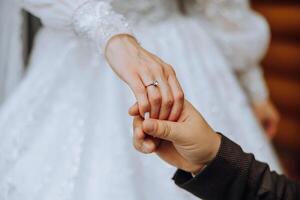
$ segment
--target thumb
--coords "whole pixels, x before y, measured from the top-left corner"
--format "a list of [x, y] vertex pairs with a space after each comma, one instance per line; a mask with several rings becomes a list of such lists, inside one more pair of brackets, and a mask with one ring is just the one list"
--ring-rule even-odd
[[153, 136], [154, 137], [170, 141], [174, 141], [178, 138], [177, 136], [180, 131], [180, 127], [178, 122], [165, 121], [161, 120], [148, 119], [143, 122], [143, 131], [149, 135]]

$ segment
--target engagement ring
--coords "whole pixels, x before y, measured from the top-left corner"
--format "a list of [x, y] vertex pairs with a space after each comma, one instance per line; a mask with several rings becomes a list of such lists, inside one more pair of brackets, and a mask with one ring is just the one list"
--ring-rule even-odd
[[151, 86], [158, 87], [159, 83], [156, 79], [155, 81], [154, 81], [150, 84], [145, 87], [147, 87]]

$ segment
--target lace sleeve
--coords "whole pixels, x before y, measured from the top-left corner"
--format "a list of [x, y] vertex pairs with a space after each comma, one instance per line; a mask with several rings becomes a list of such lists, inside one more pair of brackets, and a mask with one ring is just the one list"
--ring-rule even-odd
[[41, 0], [14, 0], [22, 5], [22, 7], [41, 19], [43, 25], [50, 27], [72, 31], [76, 33], [80, 37], [86, 38], [90, 40], [94, 43], [103, 51], [104, 48], [108, 39], [114, 35], [123, 33], [128, 34], [132, 34], [131, 30], [124, 16], [116, 12], [111, 4], [111, 0]]
[[252, 10], [247, 0], [198, 0], [198, 4], [204, 16], [208, 20], [211, 34], [230, 63], [232, 68], [236, 73], [242, 85], [252, 102], [257, 102], [265, 100], [268, 96], [267, 88], [264, 80], [262, 71], [260, 68], [260, 63], [267, 49], [270, 38], [270, 32], [266, 20], [261, 16]]
[[77, 8], [72, 18], [72, 22], [74, 30], [78, 35], [92, 39], [99, 45], [97, 46], [104, 48], [108, 40], [114, 35], [122, 33], [131, 34], [133, 33], [130, 30], [129, 25], [125, 18], [121, 15], [115, 12], [114, 11], [111, 5], [107, 2], [91, 0], [86, 2]]

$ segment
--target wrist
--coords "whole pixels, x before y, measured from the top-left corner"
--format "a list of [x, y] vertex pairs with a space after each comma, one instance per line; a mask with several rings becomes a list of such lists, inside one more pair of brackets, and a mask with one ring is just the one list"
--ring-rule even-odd
[[219, 134], [215, 132], [213, 132], [212, 135], [211, 139], [211, 143], [209, 152], [206, 164], [207, 164], [213, 161], [216, 157], [219, 151], [221, 144], [222, 136]]
[[[207, 145], [207, 150], [206, 154], [202, 154], [202, 157], [196, 162], [190, 165], [187, 171], [191, 173], [194, 177], [195, 176], [203, 171], [205, 167], [211, 163], [216, 157], [219, 151], [221, 144], [222, 136], [219, 134], [215, 132], [214, 131], [211, 135], [211, 136], [209, 139], [210, 142], [208, 146]], [[201, 154], [200, 152], [199, 154]], [[207, 156], [204, 156], [205, 155]]]
[[208, 165], [201, 165], [197, 166], [194, 166], [196, 167], [191, 170], [188, 171], [192, 174], [193, 178], [194, 177], [201, 173], [207, 166]]
[[115, 52], [119, 52], [120, 50], [124, 50], [124, 48], [129, 48], [138, 47], [139, 45], [138, 41], [131, 35], [127, 34], [119, 34], [111, 37], [108, 41], [105, 48], [105, 53], [106, 55], [111, 54]]
[[127, 34], [119, 34], [121, 35], [116, 35], [111, 38], [108, 42], [106, 46], [105, 53], [106, 58], [111, 67], [121, 66], [126, 67], [126, 66], [131, 64], [129, 58], [132, 60], [133, 57], [137, 55], [141, 48], [139, 44], [136, 39], [132, 36]]

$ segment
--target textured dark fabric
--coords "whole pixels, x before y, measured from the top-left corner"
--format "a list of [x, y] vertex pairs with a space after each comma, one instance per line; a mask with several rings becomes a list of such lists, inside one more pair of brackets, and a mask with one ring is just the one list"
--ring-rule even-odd
[[236, 144], [227, 138], [222, 136], [221, 146], [217, 156], [200, 174], [193, 178], [190, 173], [180, 170], [177, 171], [173, 178], [176, 184], [180, 187], [203, 199], [210, 200], [300, 200], [300, 187], [299, 183], [294, 182], [282, 176], [270, 171], [269, 165], [255, 160], [254, 156], [251, 154], [244, 153], [240, 146]]

